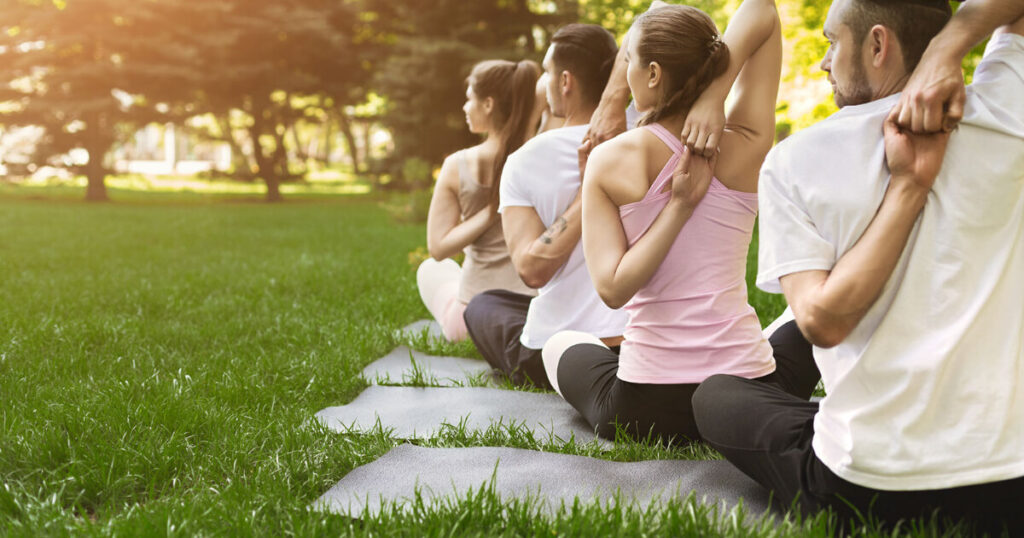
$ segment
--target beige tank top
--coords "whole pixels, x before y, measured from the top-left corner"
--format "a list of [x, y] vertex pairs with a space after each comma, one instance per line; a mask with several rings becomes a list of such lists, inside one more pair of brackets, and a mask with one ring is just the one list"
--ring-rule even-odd
[[[463, 265], [458, 298], [460, 302], [467, 303], [477, 294], [494, 289], [502, 289], [532, 296], [536, 296], [536, 291], [526, 286], [519, 277], [512, 263], [508, 249], [504, 239], [501, 221], [499, 220], [464, 249], [465, 259]], [[463, 221], [486, 207], [489, 203], [493, 187], [481, 185], [476, 178], [476, 172], [472, 169], [469, 150], [462, 150], [456, 155], [459, 173], [459, 190], [458, 197]]]

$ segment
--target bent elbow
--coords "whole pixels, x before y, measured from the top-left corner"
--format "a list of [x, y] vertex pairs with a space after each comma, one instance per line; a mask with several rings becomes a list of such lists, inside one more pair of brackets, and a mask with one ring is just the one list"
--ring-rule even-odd
[[428, 252], [431, 258], [439, 262], [450, 257], [447, 252], [445, 252], [441, 249], [435, 245], [428, 244]]
[[835, 323], [826, 322], [818, 317], [810, 316], [804, 316], [803, 319], [797, 318], [797, 325], [807, 340], [816, 347], [826, 349], [835, 347], [844, 341], [851, 331], [847, 328]]
[[533, 260], [528, 260], [520, 259], [520, 263], [515, 263], [516, 260], [513, 261], [520, 279], [529, 287], [533, 289], [538, 289], [546, 285], [552, 278], [555, 271], [551, 271], [545, 265], [533, 262]]
[[626, 297], [622, 294], [617, 292], [609, 286], [604, 285], [600, 285], [595, 282], [595, 290], [605, 305], [614, 310], [620, 309], [628, 302], [631, 297]]
[[617, 310], [623, 307], [629, 300], [609, 293], [605, 293], [599, 292], [598, 294], [606, 306], [614, 310]]
[[550, 278], [546, 278], [534, 272], [520, 271], [519, 276], [525, 285], [533, 289], [538, 289], [547, 284], [550, 280]]

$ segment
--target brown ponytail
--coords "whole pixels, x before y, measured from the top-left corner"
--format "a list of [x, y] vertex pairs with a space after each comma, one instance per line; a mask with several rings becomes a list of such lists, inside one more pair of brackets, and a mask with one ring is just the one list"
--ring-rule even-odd
[[633, 23], [636, 30], [638, 60], [645, 64], [656, 62], [662, 67], [665, 79], [664, 89], [653, 109], [640, 120], [639, 125], [648, 125], [669, 116], [687, 111], [714, 79], [721, 75], [728, 69], [730, 54], [714, 23], [708, 15], [696, 8], [690, 6], [670, 5], [644, 13]]
[[536, 84], [541, 74], [541, 69], [535, 62], [527, 60], [516, 62], [497, 60], [483, 61], [474, 67], [467, 81], [475, 94], [482, 99], [490, 97], [494, 100], [494, 107], [491, 118], [496, 129], [499, 141], [498, 151], [494, 161], [491, 199], [493, 207], [497, 207], [501, 173], [508, 156], [519, 148], [527, 140], [530, 121], [534, 106]]

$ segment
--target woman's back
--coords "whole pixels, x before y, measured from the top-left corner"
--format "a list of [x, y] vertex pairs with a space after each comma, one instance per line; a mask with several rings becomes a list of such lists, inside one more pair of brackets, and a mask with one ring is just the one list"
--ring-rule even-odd
[[[464, 249], [465, 258], [458, 296], [460, 301], [467, 302], [477, 294], [490, 289], [499, 288], [534, 296], [535, 291], [524, 285], [515, 270], [506, 244], [500, 219], [495, 219], [494, 223]], [[480, 146], [460, 150], [450, 158], [456, 159], [458, 170], [458, 191], [457, 195], [461, 217], [466, 220], [490, 205], [495, 182], [492, 173], [494, 155]]]
[[[771, 349], [762, 336], [756, 313], [748, 303], [745, 279], [747, 253], [757, 213], [757, 195], [730, 189], [714, 178], [706, 194], [675, 239], [659, 268], [624, 307], [630, 315], [620, 359], [618, 377], [623, 380], [638, 383], [696, 383], [715, 373], [727, 373], [751, 378], [766, 375], [774, 370]], [[622, 182], [631, 185], [622, 189], [636, 195], [636, 188], [647, 182], [647, 190], [641, 199], [620, 205], [619, 213], [629, 246], [633, 246], [645, 233], [668, 203], [672, 176], [682, 152], [680, 140], [660, 124], [651, 124], [638, 142], [645, 156], [665, 155], [664, 151], [653, 151], [656, 144], [669, 149], [670, 156], [650, 180], [634, 175]], [[640, 167], [648, 171], [659, 168], [655, 157]]]

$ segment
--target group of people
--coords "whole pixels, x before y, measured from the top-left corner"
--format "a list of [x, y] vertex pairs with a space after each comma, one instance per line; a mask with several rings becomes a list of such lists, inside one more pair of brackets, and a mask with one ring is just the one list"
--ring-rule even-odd
[[[596, 25], [570, 24], [554, 34], [542, 64], [493, 60], [476, 65], [467, 80], [465, 113], [470, 130], [485, 136], [483, 143], [448, 156], [440, 172], [427, 219], [429, 259], [418, 270], [419, 293], [449, 340], [471, 339], [488, 362], [518, 383], [550, 388], [562, 395], [604, 438], [618, 434], [676, 442], [704, 441], [772, 492], [777, 502], [811, 511], [830, 507], [848, 519], [870, 515], [884, 522], [930, 516], [974, 522], [986, 530], [1024, 532], [1024, 377], [1024, 0], [967, 0], [954, 14], [947, 0], [833, 0], [823, 30], [830, 46], [821, 64], [832, 85], [839, 113], [774, 145], [775, 115], [782, 60], [782, 27], [774, 0], [745, 0], [721, 35], [710, 17], [695, 7], [657, 3], [637, 18], [619, 48], [612, 33]], [[759, 288], [786, 296], [792, 318], [765, 335], [747, 298], [745, 259], [759, 214]], [[991, 36], [985, 55], [966, 88], [960, 63], [973, 46]], [[818, 403], [809, 399], [820, 380], [827, 395]], [[464, 251], [462, 267], [449, 258]]]

